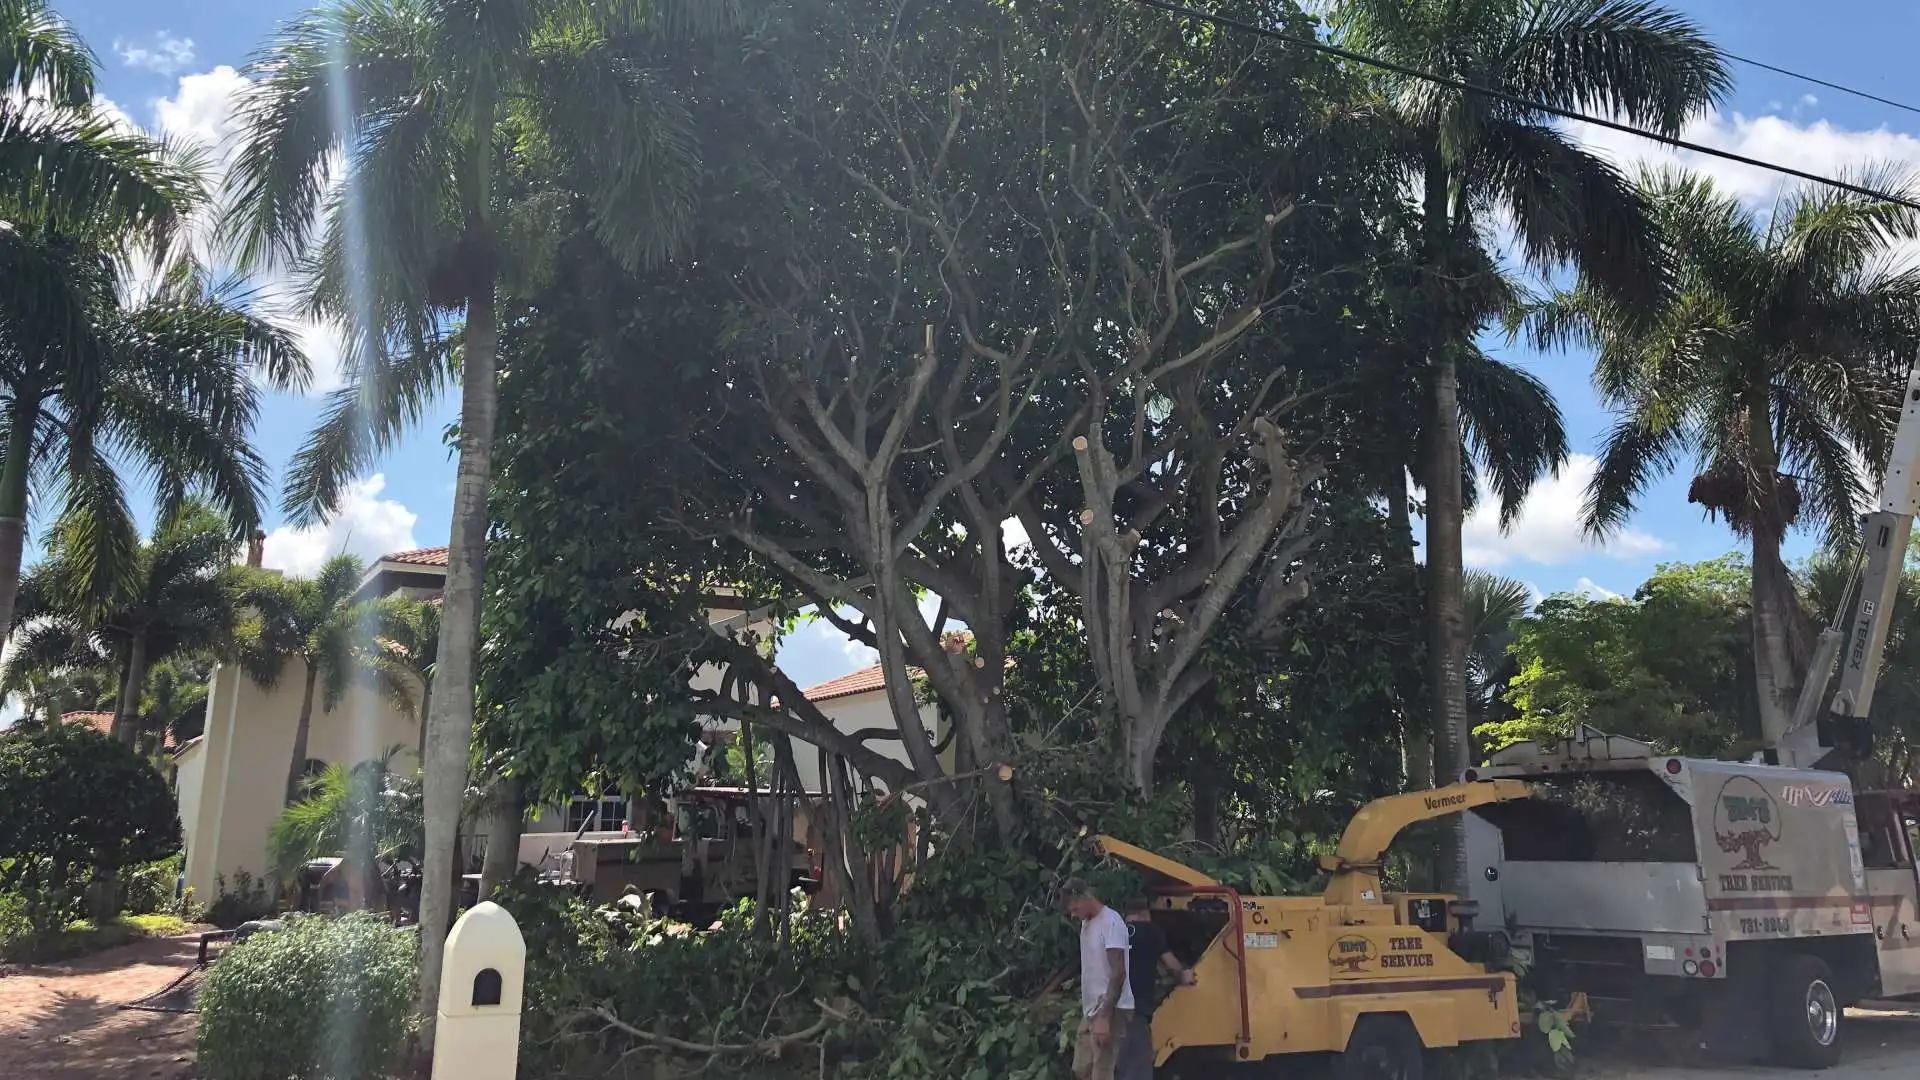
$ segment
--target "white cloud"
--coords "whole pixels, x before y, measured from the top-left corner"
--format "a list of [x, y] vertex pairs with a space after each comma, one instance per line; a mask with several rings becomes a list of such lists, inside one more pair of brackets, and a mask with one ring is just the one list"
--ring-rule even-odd
[[[1749, 116], [1711, 112], [1694, 119], [1681, 134], [1687, 141], [1833, 178], [1869, 163], [1887, 163], [1920, 169], [1920, 138], [1883, 127], [1870, 130], [1846, 129], [1823, 119], [1804, 124], [1780, 115]], [[1690, 151], [1676, 151], [1634, 135], [1573, 123], [1572, 132], [1581, 141], [1627, 169], [1642, 163], [1681, 164], [1711, 178], [1718, 186], [1756, 208], [1768, 206], [1780, 192], [1806, 182], [1782, 174]], [[1796, 111], [1818, 104], [1809, 94], [1794, 105]], [[1777, 103], [1771, 103], [1770, 112], [1778, 113]]]
[[349, 487], [338, 512], [321, 525], [297, 529], [283, 526], [268, 533], [264, 548], [264, 566], [283, 570], [294, 577], [314, 574], [329, 558], [344, 552], [370, 560], [382, 554], [419, 547], [412, 530], [418, 516], [397, 500], [379, 498], [385, 487], [384, 474], [375, 474]]
[[126, 66], [144, 69], [162, 75], [171, 75], [190, 66], [196, 58], [194, 42], [189, 38], [177, 38], [165, 30], [153, 35], [150, 44], [141, 44], [116, 38], [112, 46], [114, 52]]
[[1571, 591], [1592, 600], [1618, 600], [1623, 595], [1598, 584], [1588, 577], [1580, 576]]
[[1484, 499], [1463, 524], [1463, 559], [1468, 566], [1495, 568], [1518, 562], [1553, 566], [1598, 553], [1617, 558], [1645, 557], [1665, 549], [1665, 543], [1646, 533], [1627, 527], [1599, 543], [1584, 535], [1581, 511], [1586, 489], [1597, 470], [1597, 459], [1587, 454], [1574, 454], [1557, 476], [1544, 479], [1534, 486], [1513, 526], [1503, 533], [1499, 525], [1499, 503], [1491, 497]]

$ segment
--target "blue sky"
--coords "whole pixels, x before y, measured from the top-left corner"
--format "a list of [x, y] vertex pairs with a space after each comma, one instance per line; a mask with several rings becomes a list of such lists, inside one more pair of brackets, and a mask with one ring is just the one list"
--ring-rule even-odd
[[[103, 95], [135, 124], [213, 143], [228, 129], [227, 100], [242, 81], [235, 70], [275, 25], [307, 5], [280, 0], [201, 0], [191, 3], [138, 0], [55, 0], [102, 57]], [[1580, 493], [1593, 461], [1578, 455], [1563, 476], [1542, 486], [1514, 531], [1502, 536], [1486, 514], [1468, 522], [1467, 561], [1528, 581], [1539, 593], [1577, 589], [1629, 593], [1660, 562], [1709, 558], [1733, 549], [1734, 539], [1685, 502], [1685, 473], [1653, 486], [1627, 530], [1603, 547], [1584, 542], [1576, 523]], [[1840, 82], [1888, 98], [1920, 104], [1920, 68], [1912, 60], [1912, 43], [1920, 38], [1920, 6], [1888, 0], [1836, 0], [1813, 9], [1802, 0], [1687, 0], [1678, 4], [1733, 53]], [[1695, 141], [1829, 175], [1854, 162], [1894, 159], [1920, 166], [1920, 116], [1740, 65], [1738, 89], [1724, 111], [1698, 121], [1688, 135]], [[363, 482], [337, 519], [320, 529], [294, 530], [269, 520], [268, 564], [302, 572], [340, 549], [364, 554], [446, 542], [454, 467], [441, 434], [456, 412], [449, 399]], [[1582, 355], [1547, 355], [1504, 346], [1497, 351], [1545, 378], [1564, 409], [1577, 455], [1590, 454], [1609, 421], [1589, 387], [1590, 358]], [[867, 653], [822, 626], [802, 630], [781, 651], [781, 662], [803, 686], [870, 662]], [[318, 408], [313, 397], [278, 396], [266, 407], [257, 441], [278, 467], [297, 449]], [[1700, 166], [1758, 207], [1768, 203], [1780, 181], [1741, 167], [1706, 161]], [[1657, 153], [1629, 137], [1596, 132], [1588, 140], [1625, 162]], [[326, 375], [331, 346], [326, 334], [313, 330], [306, 339]]]

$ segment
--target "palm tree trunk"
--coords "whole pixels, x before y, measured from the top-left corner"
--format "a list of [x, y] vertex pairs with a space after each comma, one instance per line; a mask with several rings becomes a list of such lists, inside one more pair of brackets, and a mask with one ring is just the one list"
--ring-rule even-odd
[[1800, 617], [1797, 596], [1788, 570], [1780, 554], [1781, 537], [1766, 527], [1756, 527], [1753, 534], [1751, 580], [1752, 596], [1751, 613], [1754, 659], [1763, 741], [1769, 747], [1778, 747], [1787, 731], [1796, 704], [1801, 668], [1793, 647], [1793, 619]]
[[131, 639], [112, 728], [113, 736], [129, 747], [135, 744], [138, 734], [139, 703], [143, 695], [148, 669], [148, 644], [145, 632], [136, 632]]
[[[1433, 786], [1434, 746], [1429, 726], [1422, 719], [1418, 690], [1409, 681], [1404, 687], [1400, 725], [1403, 760], [1407, 786], [1411, 790], [1429, 789]], [[1410, 500], [1403, 469], [1395, 482], [1387, 486], [1386, 497], [1390, 544], [1389, 551], [1395, 566], [1404, 568], [1409, 586], [1414, 584], [1414, 546]]]
[[287, 779], [285, 802], [290, 804], [298, 800], [302, 783], [305, 778], [305, 767], [307, 759], [311, 721], [319, 663], [308, 658], [303, 692]]
[[[424, 798], [426, 823], [421, 918], [421, 965], [416, 1009], [425, 1021], [419, 1046], [431, 1046], [445, 938], [449, 930], [457, 877], [451, 872], [462, 801], [466, 786], [473, 718], [474, 670], [484, 569], [490, 453], [497, 405], [495, 378], [497, 335], [492, 279], [468, 303], [463, 364], [461, 432], [448, 570], [443, 597], [443, 625], [435, 681], [446, 680], [448, 690], [435, 696], [427, 716]], [[485, 206], [484, 192], [477, 203]]]
[[[1430, 294], [1428, 351], [1431, 411], [1425, 483], [1428, 590], [1428, 714], [1433, 735], [1436, 779], [1450, 782], [1468, 767], [1470, 731], [1465, 696], [1466, 620], [1464, 599], [1462, 458], [1457, 369], [1442, 272], [1450, 232], [1448, 175], [1436, 158], [1427, 165], [1424, 196], [1424, 260]], [[1439, 889], [1464, 894], [1468, 875], [1463, 821], [1456, 814], [1441, 832]]]
[[0, 464], [0, 642], [11, 632], [18, 589], [24, 541], [33, 435], [39, 412], [37, 397], [22, 388], [15, 397], [16, 404], [5, 449], [5, 459]]

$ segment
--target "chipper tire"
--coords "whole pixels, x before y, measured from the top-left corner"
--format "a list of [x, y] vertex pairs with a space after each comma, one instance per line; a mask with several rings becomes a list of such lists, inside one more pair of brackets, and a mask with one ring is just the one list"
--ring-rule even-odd
[[1356, 1024], [1344, 1052], [1338, 1055], [1331, 1070], [1334, 1080], [1424, 1080], [1424, 1047], [1411, 1022], [1403, 1015], [1364, 1015]]
[[1842, 1055], [1843, 1011], [1830, 968], [1820, 957], [1795, 952], [1782, 958], [1773, 970], [1768, 991], [1769, 1018], [1772, 1024], [1775, 1056], [1779, 1064], [1800, 1069], [1826, 1069], [1838, 1063]]

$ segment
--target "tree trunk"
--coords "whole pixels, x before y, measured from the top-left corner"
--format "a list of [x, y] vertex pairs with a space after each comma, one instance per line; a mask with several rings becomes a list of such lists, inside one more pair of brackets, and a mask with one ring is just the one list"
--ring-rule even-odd
[[508, 776], [501, 779], [493, 800], [486, 829], [487, 843], [483, 861], [478, 898], [487, 899], [498, 888], [512, 878], [518, 867], [518, 850], [525, 817], [525, 801], [523, 787], [517, 778]]
[[39, 412], [37, 397], [22, 389], [17, 394], [4, 460], [0, 462], [0, 642], [10, 636], [17, 597], [24, 540], [33, 435]]
[[310, 658], [306, 663], [306, 672], [302, 697], [286, 784], [285, 804], [291, 804], [298, 800], [305, 772], [310, 732], [310, 726], [319, 664]]
[[418, 732], [416, 750], [416, 765], [424, 770], [426, 757], [427, 718], [430, 714], [430, 709], [432, 694], [432, 679], [423, 677], [421, 702], [417, 717]]
[[148, 668], [148, 644], [145, 632], [136, 631], [132, 636], [112, 726], [112, 735], [126, 746], [134, 746], [138, 735], [139, 703], [143, 694]]
[[[1430, 726], [1423, 719], [1419, 690], [1409, 681], [1401, 687], [1402, 702], [1399, 720], [1406, 785], [1411, 790], [1429, 789], [1433, 786], [1434, 746]], [[1411, 516], [1411, 500], [1407, 490], [1405, 470], [1401, 468], [1396, 482], [1389, 484], [1385, 493], [1392, 555], [1396, 566], [1404, 569], [1409, 587], [1415, 584], [1416, 562], [1414, 556], [1415, 545]]]
[[1768, 747], [1778, 747], [1785, 735], [1794, 710], [1804, 660], [1795, 656], [1793, 620], [1801, 617], [1791, 576], [1780, 554], [1781, 538], [1772, 530], [1756, 526], [1752, 540], [1751, 617], [1755, 669], [1763, 740]]
[[442, 633], [435, 680], [447, 685], [435, 694], [427, 718], [424, 794], [425, 830], [421, 925], [421, 960], [416, 1010], [424, 1020], [420, 1045], [431, 1046], [445, 938], [449, 928], [457, 876], [450, 872], [467, 776], [473, 722], [474, 682], [487, 525], [487, 489], [497, 401], [495, 378], [497, 335], [495, 304], [491, 282], [468, 305], [463, 363], [460, 444], [447, 576], [444, 585]]
[[[1436, 152], [1426, 162], [1423, 196], [1423, 267], [1428, 298], [1427, 348], [1430, 415], [1425, 477], [1428, 592], [1428, 719], [1434, 740], [1436, 781], [1451, 782], [1469, 765], [1470, 736], [1465, 684], [1467, 631], [1464, 605], [1462, 451], [1453, 319], [1448, 299], [1447, 254], [1454, 227], [1450, 206], [1451, 178]], [[1454, 814], [1441, 831], [1439, 883], [1441, 890], [1464, 894], [1468, 875], [1463, 819]]]

